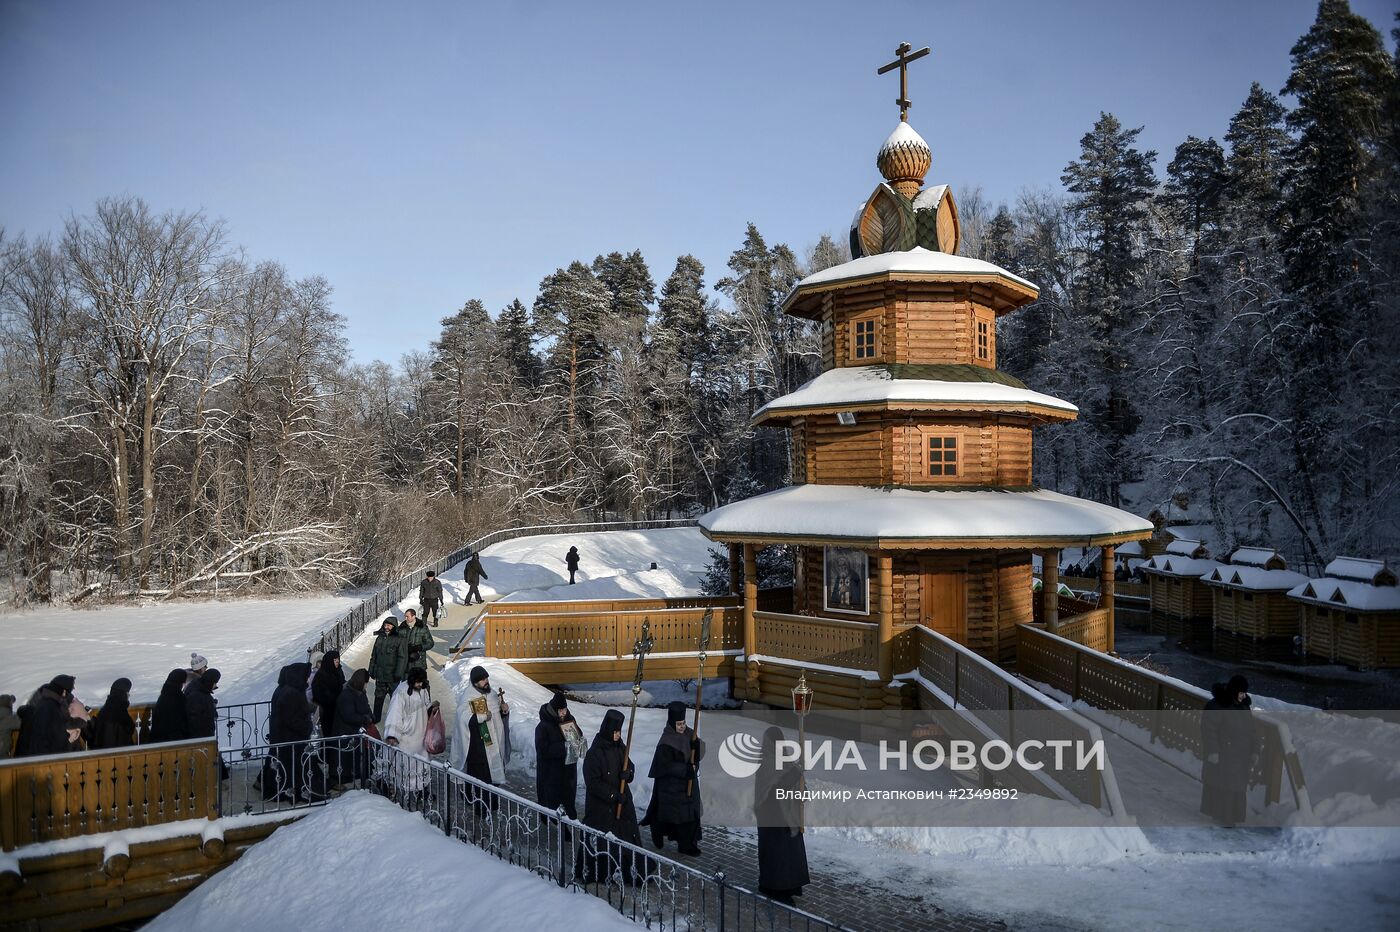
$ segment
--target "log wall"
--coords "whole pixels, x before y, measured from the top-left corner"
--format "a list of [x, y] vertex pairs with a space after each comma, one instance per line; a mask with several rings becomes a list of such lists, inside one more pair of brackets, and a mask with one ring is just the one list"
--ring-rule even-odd
[[1308, 603], [1299, 603], [1301, 607], [1301, 630], [1304, 640], [1304, 648], [1308, 654], [1334, 662], [1343, 663], [1363, 669], [1400, 668], [1400, 613], [1360, 613], [1322, 607]]
[[[792, 425], [795, 481], [822, 484], [879, 486], [896, 485], [1023, 487], [1032, 485], [1032, 431], [1023, 418], [994, 415], [922, 415], [918, 417], [861, 412], [855, 425], [841, 426], [833, 414], [807, 416]], [[929, 434], [959, 438], [958, 476], [941, 478], [928, 476], [923, 453]]]
[[1284, 592], [1270, 592], [1248, 591], [1220, 586], [1210, 586], [1214, 628], [1254, 639], [1266, 639], [1270, 638], [1291, 639], [1299, 633], [1299, 607], [1297, 602], [1288, 598]]

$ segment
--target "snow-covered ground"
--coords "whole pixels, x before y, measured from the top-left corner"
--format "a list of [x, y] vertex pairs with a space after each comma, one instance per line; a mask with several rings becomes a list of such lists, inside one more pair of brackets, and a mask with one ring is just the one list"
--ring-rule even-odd
[[63, 672], [77, 677], [76, 694], [91, 707], [102, 704], [113, 681], [124, 676], [133, 682], [131, 697], [134, 702], [154, 701], [166, 676], [173, 668], [189, 666], [191, 652], [198, 652], [222, 673], [218, 698], [223, 705], [269, 698], [282, 666], [304, 656], [309, 640], [360, 600], [352, 595], [324, 595], [318, 597], [253, 600], [167, 602], [80, 609], [53, 607], [0, 615], [0, 691], [16, 695], [22, 704], [40, 684]]
[[[562, 687], [572, 700], [615, 707], [630, 706], [632, 695], [632, 682], [587, 684]], [[638, 696], [639, 707], [663, 708], [672, 701], [680, 701], [691, 707], [695, 701], [694, 681], [687, 687], [677, 680], [645, 681]], [[724, 678], [706, 678], [701, 696], [703, 709], [738, 709], [742, 703], [728, 696], [728, 680]]]
[[[482, 564], [489, 577], [479, 588], [484, 597], [500, 596], [509, 601], [575, 600], [671, 597], [700, 594], [700, 581], [711, 560], [714, 545], [694, 527], [638, 531], [621, 531], [533, 536], [503, 542], [482, 550]], [[576, 585], [569, 585], [565, 558], [570, 545], [579, 547], [580, 564]], [[450, 578], [461, 578], [459, 570], [447, 572]]]
[[380, 797], [354, 791], [273, 834], [145, 927], [151, 931], [199, 929], [203, 932], [294, 929], [300, 932], [346, 932], [358, 929], [431, 929], [469, 928], [477, 932], [511, 932], [558, 927], [565, 916], [571, 932], [637, 928], [598, 898], [566, 890], [495, 858], [473, 846], [449, 838], [421, 818]]

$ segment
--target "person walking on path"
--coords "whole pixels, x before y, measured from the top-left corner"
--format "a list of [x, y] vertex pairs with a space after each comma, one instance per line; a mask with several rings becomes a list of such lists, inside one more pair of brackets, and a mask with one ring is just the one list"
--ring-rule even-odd
[[443, 588], [441, 583], [436, 577], [435, 571], [429, 570], [419, 589], [419, 601], [422, 608], [425, 623], [431, 617], [431, 625], [435, 627], [439, 625], [439, 621], [443, 599]]
[[756, 819], [760, 892], [780, 902], [792, 905], [794, 896], [801, 895], [803, 887], [810, 882], [801, 817], [801, 804], [786, 794], [802, 789], [802, 777], [798, 766], [782, 766], [778, 758], [778, 741], [784, 737], [781, 729], [771, 725], [764, 734], [759, 770], [755, 773], [754, 796], [754, 811]]
[[408, 609], [405, 613], [403, 628], [400, 634], [406, 638], [407, 668], [420, 667], [426, 669], [428, 665], [428, 654], [434, 649], [435, 640], [424, 619], [418, 619], [413, 609]]
[[319, 720], [323, 737], [333, 736], [337, 701], [346, 681], [341, 662], [340, 651], [332, 650], [324, 654], [318, 667], [312, 677], [311, 688], [311, 699], [319, 711]]
[[6, 760], [12, 758], [12, 752], [20, 726], [20, 719], [14, 710], [15, 696], [8, 694], [0, 695], [0, 760]]
[[[627, 761], [622, 732], [625, 719], [620, 711], [611, 708], [605, 714], [599, 730], [584, 758], [583, 769], [585, 792], [583, 823], [589, 827], [635, 845], [642, 844], [631, 786], [635, 778], [635, 766]], [[621, 867], [624, 878], [632, 877], [632, 859], [630, 851], [620, 851], [615, 864], [595, 839], [589, 838], [589, 849], [579, 863], [587, 882], [600, 882], [611, 876], [614, 867]]]
[[1219, 824], [1230, 826], [1243, 824], [1247, 818], [1247, 797], [1250, 775], [1255, 754], [1255, 731], [1247, 680], [1237, 674], [1226, 683], [1216, 683], [1212, 688], [1213, 697], [1206, 705], [1201, 715], [1202, 781], [1201, 811]]
[[375, 722], [381, 722], [383, 707], [407, 669], [407, 639], [396, 634], [396, 618], [391, 613], [383, 619], [380, 631], [376, 633], [368, 671], [375, 684], [374, 710]]
[[576, 546], [571, 546], [565, 558], [570, 577], [569, 584], [573, 586], [576, 582], [576, 574], [579, 568], [580, 556]]
[[180, 667], [169, 673], [160, 693], [152, 715], [150, 739], [153, 743], [184, 740], [189, 737], [184, 687], [186, 679], [186, 671]]
[[18, 745], [15, 756], [36, 756], [69, 752], [70, 748], [68, 729], [71, 725], [69, 710], [76, 679], [70, 675], [59, 675], [38, 689], [27, 704], [17, 712], [21, 722]]
[[185, 678], [184, 691], [187, 695], [198, 681], [200, 677], [208, 668], [208, 660], [196, 652], [191, 652], [191, 666], [185, 670]]
[[478, 587], [481, 580], [489, 578], [481, 563], [479, 553], [474, 552], [468, 560], [464, 568], [464, 580], [469, 587], [466, 597], [465, 604], [469, 605], [473, 604], [473, 597], [478, 604], [483, 604], [485, 600], [479, 592]]
[[122, 748], [135, 745], [135, 735], [136, 727], [129, 710], [129, 693], [133, 684], [128, 678], [120, 678], [113, 683], [105, 702], [92, 724], [89, 748], [93, 750]]
[[373, 728], [375, 721], [366, 691], [369, 680], [368, 670], [361, 668], [355, 670], [345, 688], [341, 690], [336, 702], [331, 735], [337, 738], [338, 752], [335, 756], [332, 777], [336, 785], [364, 779], [368, 778], [368, 761], [365, 742], [360, 733]]
[[650, 804], [642, 824], [650, 826], [653, 843], [658, 849], [664, 849], [667, 838], [676, 840], [681, 854], [698, 855], [703, 810], [696, 766], [706, 753], [704, 743], [686, 723], [686, 704], [677, 700], [667, 705], [667, 725], [658, 742], [649, 773], [654, 782]]
[[540, 707], [540, 720], [535, 729], [536, 771], [536, 793], [539, 804], [553, 810], [562, 808], [570, 818], [578, 818], [576, 809], [578, 763], [586, 752], [586, 745], [581, 730], [569, 711], [563, 693], [556, 693], [549, 701]]
[[505, 781], [505, 760], [504, 755], [505, 731], [509, 726], [509, 707], [491, 687], [488, 670], [479, 665], [473, 667], [469, 675], [472, 689], [464, 693], [456, 711], [456, 739], [453, 746], [453, 766], [464, 771], [470, 776], [493, 785], [499, 785]]

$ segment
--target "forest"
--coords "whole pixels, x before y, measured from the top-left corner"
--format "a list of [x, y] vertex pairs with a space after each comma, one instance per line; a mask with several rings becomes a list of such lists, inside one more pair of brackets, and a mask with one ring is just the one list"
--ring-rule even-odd
[[[753, 411], [818, 374], [820, 333], [779, 311], [784, 295], [800, 277], [846, 260], [845, 233], [818, 235], [805, 251], [771, 243], [750, 222], [724, 270], [708, 270], [689, 254], [655, 270], [639, 251], [608, 246], [543, 278], [532, 296], [492, 309], [465, 293], [430, 348], [393, 363], [352, 364], [330, 281], [293, 275], [277, 262], [247, 263], [225, 224], [198, 211], [157, 212], [136, 197], [113, 197], [67, 219], [52, 236], [0, 233], [0, 554], [8, 604], [140, 595], [170, 597], [239, 589], [310, 590], [393, 577], [498, 526], [691, 515], [789, 482], [787, 432], [747, 426]], [[1292, 68], [1283, 88], [1239, 87], [1240, 107], [1226, 127], [1203, 127], [1166, 157], [1141, 147], [1130, 114], [1100, 114], [1055, 190], [1026, 190], [1011, 204], [990, 204], [976, 187], [957, 189], [965, 252], [1037, 282], [1041, 299], [999, 322], [1000, 366], [1032, 387], [1080, 405], [1080, 420], [1036, 433], [1035, 477], [1045, 487], [1212, 529], [1218, 556], [1239, 544], [1273, 544], [1305, 571], [1338, 554], [1394, 558], [1400, 551], [1400, 281], [1400, 62], [1379, 31], [1340, 0], [1322, 0], [1316, 21], [1291, 49]]]

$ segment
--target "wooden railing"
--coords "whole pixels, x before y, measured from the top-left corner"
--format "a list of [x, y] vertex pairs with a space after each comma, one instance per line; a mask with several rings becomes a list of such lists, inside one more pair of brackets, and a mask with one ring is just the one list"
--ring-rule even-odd
[[[917, 654], [917, 672], [924, 683], [938, 690], [952, 709], [969, 711], [986, 731], [1014, 746], [1018, 740], [1031, 737], [1044, 741], [1060, 739], [1091, 744], [1103, 740], [1099, 727], [1058, 705], [987, 660], [945, 636], [920, 625], [912, 631]], [[1054, 780], [1078, 800], [1096, 807], [1104, 806], [1116, 817], [1123, 815], [1123, 802], [1110, 764], [1103, 770], [1068, 768], [1054, 772]], [[1037, 712], [1028, 725], [1024, 720], [1018, 729], [1017, 713]]]
[[[627, 658], [640, 635], [643, 621], [648, 621], [655, 642], [653, 654], [696, 652], [701, 620], [705, 610], [701, 608], [588, 612], [548, 612], [492, 616], [486, 626], [485, 653], [489, 656], [512, 660], [564, 658]], [[710, 652], [742, 649], [742, 610], [736, 606], [713, 608]]]
[[806, 661], [834, 666], [870, 670], [878, 669], [878, 624], [768, 612], [755, 612], [756, 654], [798, 661]]
[[1052, 632], [1064, 638], [1098, 651], [1105, 652], [1109, 649], [1109, 614], [1107, 609], [1097, 608], [1090, 611], [1068, 617], [1063, 616]]
[[661, 611], [678, 609], [740, 607], [742, 599], [738, 595], [711, 597], [704, 596], [655, 599], [626, 599], [559, 601], [494, 601], [484, 606], [482, 614], [494, 617], [514, 615], [563, 614], [594, 614], [630, 611]]
[[[1203, 691], [1034, 627], [1023, 625], [1018, 627], [1017, 672], [1031, 680], [1043, 683], [1093, 707], [1104, 710], [1148, 734], [1148, 741], [1201, 758], [1200, 715], [1210, 695]], [[1266, 805], [1279, 802], [1283, 777], [1288, 776], [1298, 808], [1311, 816], [1311, 808], [1301, 768], [1286, 724], [1255, 711], [1256, 734], [1260, 743], [1251, 780], [1266, 787]]]
[[[1114, 587], [1115, 597], [1123, 597], [1145, 599], [1149, 598], [1148, 583], [1140, 581], [1115, 579]], [[1062, 576], [1060, 581], [1074, 590], [1099, 592], [1100, 582], [1099, 577], [1076, 577]]]
[[103, 752], [88, 752], [23, 758], [0, 763], [0, 845], [6, 851], [32, 843], [190, 819], [217, 817], [220, 764], [218, 746], [212, 738]]

